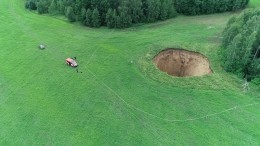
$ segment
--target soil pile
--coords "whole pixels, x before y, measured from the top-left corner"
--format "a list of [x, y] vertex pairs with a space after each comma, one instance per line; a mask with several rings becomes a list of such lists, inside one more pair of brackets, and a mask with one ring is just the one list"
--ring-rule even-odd
[[161, 52], [157, 55], [154, 57], [153, 61], [160, 70], [169, 74], [170, 75], [181, 77], [196, 76], [200, 76], [213, 73], [212, 72], [208, 59], [203, 55], [199, 53], [185, 50], [181, 49], [168, 49]]

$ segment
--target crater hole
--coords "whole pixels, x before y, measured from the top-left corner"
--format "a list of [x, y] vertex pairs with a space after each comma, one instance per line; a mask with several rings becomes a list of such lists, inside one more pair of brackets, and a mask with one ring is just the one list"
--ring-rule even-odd
[[197, 52], [190, 51], [182, 49], [167, 49], [162, 51], [154, 57], [153, 61], [156, 66], [162, 71], [165, 72], [170, 75], [175, 76], [181, 77], [200, 76], [209, 74], [213, 73], [210, 67], [210, 64], [206, 56], [203, 55]]

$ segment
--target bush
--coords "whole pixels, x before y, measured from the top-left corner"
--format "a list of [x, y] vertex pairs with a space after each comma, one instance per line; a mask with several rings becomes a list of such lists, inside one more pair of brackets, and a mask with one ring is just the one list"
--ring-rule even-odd
[[25, 3], [25, 8], [32, 10], [36, 10], [37, 9], [36, 2], [38, 1], [34, 0], [27, 0]]
[[252, 80], [252, 84], [253, 82], [255, 85], [259, 85], [260, 87], [260, 77], [258, 78], [256, 78]]

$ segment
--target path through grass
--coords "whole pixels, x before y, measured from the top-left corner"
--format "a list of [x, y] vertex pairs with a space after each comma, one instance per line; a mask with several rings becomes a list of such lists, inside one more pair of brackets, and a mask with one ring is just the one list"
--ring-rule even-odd
[[[0, 16], [1, 20], [0, 27], [0, 57], [2, 61], [0, 69], [0, 145], [151, 145], [209, 145], [213, 144], [220, 145], [259, 145], [260, 128], [259, 105], [259, 93], [256, 87], [252, 86], [252, 91], [248, 93], [241, 92], [242, 81], [235, 76], [224, 72], [220, 66], [217, 53], [220, 40], [220, 35], [227, 21], [233, 14], [229, 13], [202, 16], [188, 17], [181, 16], [167, 21], [121, 30], [113, 30], [105, 28], [93, 29], [84, 27], [44, 15], [38, 15], [24, 9], [23, 1], [9, 0], [1, 0], [0, 5]], [[149, 59], [158, 51], [164, 48], [178, 46], [184, 47], [188, 49], [198, 51], [208, 56], [212, 64], [214, 74], [210, 76], [183, 79], [170, 77], [156, 70]], [[64, 60], [68, 57], [78, 57], [80, 74], [73, 69], [66, 66]], [[36, 47], [43, 42], [46, 46], [46, 50], [40, 50]]]

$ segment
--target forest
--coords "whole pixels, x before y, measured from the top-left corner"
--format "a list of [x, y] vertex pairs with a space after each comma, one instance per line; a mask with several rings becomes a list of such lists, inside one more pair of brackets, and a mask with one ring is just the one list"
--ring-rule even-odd
[[129, 27], [133, 24], [142, 23], [147, 23], [154, 22], [160, 20], [165, 20], [169, 18], [175, 17], [177, 14], [175, 10], [173, 0], [26, 0], [25, 7], [32, 10], [37, 10], [39, 14], [48, 13], [61, 14], [66, 16], [69, 21], [73, 22], [78, 21], [87, 26], [92, 27], [108, 26], [110, 28], [125, 28]]
[[241, 14], [237, 17], [232, 17], [229, 21], [224, 31], [223, 36], [223, 41], [221, 54], [225, 70], [232, 72], [248, 80], [253, 80], [253, 82], [260, 85], [260, 24], [260, 9], [254, 9], [252, 10], [248, 10]]
[[187, 15], [209, 14], [215, 13], [219, 13], [229, 11], [236, 11], [245, 8], [249, 2], [249, 0], [174, 0], [175, 7], [178, 13], [181, 13]]
[[27, 0], [25, 3], [25, 7], [32, 10], [37, 10], [39, 14], [47, 13], [60, 14], [65, 15], [69, 21], [73, 22], [78, 21], [85, 25], [89, 27], [95, 27], [106, 26], [110, 28], [125, 28], [129, 27], [133, 24], [142, 23], [148, 23], [165, 20], [177, 16], [177, 12], [187, 15], [208, 14], [212, 13], [216, 13], [228, 11], [235, 11], [244, 8], [248, 4], [249, 0], [184, 0]]

